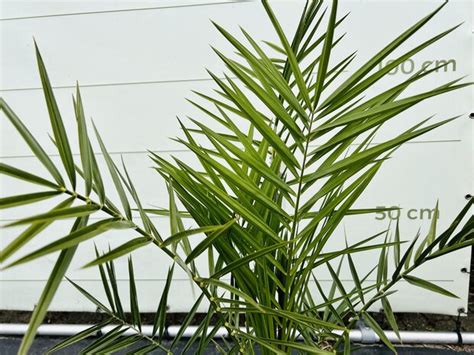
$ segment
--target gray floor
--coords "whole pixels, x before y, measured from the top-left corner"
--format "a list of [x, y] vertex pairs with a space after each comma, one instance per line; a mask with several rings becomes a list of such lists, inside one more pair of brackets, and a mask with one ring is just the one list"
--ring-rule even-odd
[[[34, 342], [29, 354], [30, 355], [37, 355], [44, 354], [56, 344], [64, 340], [66, 338], [56, 337], [38, 337]], [[0, 355], [15, 355], [21, 342], [21, 337], [0, 337]], [[94, 340], [91, 340], [85, 340], [57, 352], [54, 354], [77, 354]], [[174, 354], [180, 354], [183, 348], [186, 344], [186, 340], [182, 342], [178, 344]], [[206, 354], [213, 355], [221, 354], [215, 350], [214, 345], [207, 350]], [[116, 354], [127, 354], [134, 348], [130, 347], [129, 349], [115, 353]], [[165, 352], [159, 350], [149, 353], [152, 354], [166, 354]], [[135, 349], [145, 345], [148, 343], [143, 343], [143, 344], [135, 346]], [[186, 353], [189, 354], [194, 354], [195, 351], [191, 350]]]
[[[431, 355], [468, 354], [472, 354], [471, 352], [463, 351], [456, 351], [445, 348], [400, 347], [396, 349], [400, 355]], [[44, 354], [53, 346], [65, 338], [53, 337], [38, 337], [35, 341], [29, 353], [31, 355], [37, 355]], [[21, 342], [21, 337], [0, 337], [0, 355], [15, 355]], [[393, 353], [386, 348], [381, 346], [365, 346], [354, 351], [354, 354], [359, 355], [380, 355], [391, 354]], [[77, 354], [92, 341], [90, 340], [85, 340], [56, 353], [57, 354]], [[209, 347], [206, 353], [210, 355], [219, 354], [214, 347]], [[178, 347], [174, 353], [176, 354], [180, 354], [180, 350], [186, 344], [184, 340], [182, 344], [178, 344]], [[130, 350], [119, 352], [116, 354], [127, 354]], [[163, 354], [163, 352], [155, 351], [151, 354]], [[187, 354], [191, 354], [195, 353], [191, 350]]]

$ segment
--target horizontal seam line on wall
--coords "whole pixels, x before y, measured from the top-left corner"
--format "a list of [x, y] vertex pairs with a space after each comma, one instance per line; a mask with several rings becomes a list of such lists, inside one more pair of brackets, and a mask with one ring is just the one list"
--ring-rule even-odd
[[[46, 282], [49, 280], [45, 279], [31, 279], [27, 280], [19, 279], [3, 279], [0, 281], [5, 282]], [[140, 282], [154, 282], [158, 281], [161, 282], [161, 281], [165, 282], [166, 278], [160, 279], [162, 278], [156, 279], [136, 279], [135, 277], [135, 281]], [[77, 282], [102, 282], [101, 280], [91, 279], [74, 279], [68, 278], [72, 281]], [[126, 279], [118, 279], [115, 281], [120, 282], [127, 282], [130, 280]], [[189, 281], [189, 279], [173, 279], [173, 281]], [[62, 282], [67, 282], [67, 280], [63, 278]]]
[[[44, 282], [49, 281], [46, 279], [30, 279], [26, 280], [20, 279], [2, 279], [2, 281], [15, 282]], [[99, 279], [78, 279], [68, 278], [75, 282], [103, 282]], [[135, 281], [155, 282], [156, 281], [166, 281], [166, 278], [160, 279], [162, 278], [152, 279], [137, 279], [136, 277]], [[427, 279], [427, 281], [436, 282], [455, 282], [451, 279]], [[324, 282], [332, 282], [334, 279], [320, 279], [317, 281]], [[189, 281], [189, 279], [183, 279], [179, 278], [177, 279], [173, 278], [173, 281]], [[118, 282], [128, 282], [130, 279], [117, 279]], [[346, 282], [353, 282], [353, 279], [343, 279], [339, 281]], [[374, 282], [377, 280], [365, 280], [368, 282]], [[66, 279], [62, 279], [63, 282], [67, 281]], [[407, 281], [401, 280], [405, 283]], [[309, 282], [314, 282], [313, 280]]]
[[[106, 83], [80, 84], [79, 86], [82, 88], [110, 87], [125, 86], [152, 85], [157, 84], [173, 84], [178, 83], [199, 82], [203, 82], [214, 81], [214, 78], [191, 78], [189, 79], [174, 79], [162, 80], [140, 81], [118, 82]], [[38, 86], [36, 87], [4, 88], [0, 88], [0, 92], [13, 92], [32, 91], [36, 91], [43, 90], [43, 88]], [[75, 89], [77, 85], [59, 85], [58, 86], [54, 86], [51, 88], [55, 90], [68, 89]], [[230, 79], [235, 80], [239, 80], [239, 78], [232, 76], [228, 76], [226, 77], [219, 77], [220, 80], [225, 80]], [[347, 70], [343, 72], [348, 72]]]
[[[191, 79], [179, 79], [161, 80], [147, 81], [125, 82], [108, 83], [90, 84], [80, 84], [79, 86], [82, 88], [107, 87], [122, 86], [144, 85], [161, 84], [168, 84], [190, 82], [199, 82], [214, 81], [214, 78], [193, 78]], [[12, 88], [0, 89], [0, 92], [8, 92], [31, 91], [35, 91], [42, 90], [42, 87], [27, 87], [25, 88]], [[77, 87], [74, 85], [61, 85], [51, 87], [56, 90], [59, 89], [74, 89]], [[235, 77], [231, 77], [231, 79], [236, 79]], [[221, 80], [226, 79], [224, 78], [220, 78]]]
[[[189, 150], [181, 150], [178, 149], [174, 150], [153, 150], [147, 151], [149, 150], [139, 151], [126, 151], [108, 152], [110, 156], [111, 155], [123, 155], [144, 154], [149, 154], [149, 152], [152, 152], [157, 154], [162, 153], [178, 153], [189, 152]], [[6, 159], [27, 158], [32, 158], [36, 156], [34, 155], [13, 155], [9, 156], [0, 156], [0, 159]], [[59, 157], [59, 154], [55, 153], [56, 154], [48, 154], [49, 157]], [[96, 152], [95, 155], [98, 156], [102, 156], [103, 154], [99, 152]], [[71, 155], [76, 156], [80, 156], [80, 153], [74, 153]]]
[[250, 0], [229, 0], [231, 1], [219, 2], [213, 2], [193, 4], [181, 5], [159, 6], [153, 7], [135, 8], [127, 9], [107, 10], [89, 11], [70, 13], [50, 14], [42, 15], [22, 16], [14, 17], [0, 18], [0, 21], [6, 21], [23, 20], [45, 18], [65, 17], [72, 16], [93, 15], [97, 14], [120, 13], [129, 12], [148, 11], [161, 10], [181, 8], [200, 7], [207, 6], [224, 5], [240, 3], [253, 2]]
[[[458, 143], [463, 141], [460, 139], [443, 139], [439, 140], [433, 140], [415, 141], [407, 142], [404, 144], [422, 144], [445, 143]], [[125, 151], [109, 152], [110, 155], [124, 155], [143, 154], [147, 154], [150, 152], [146, 150], [142, 151]], [[174, 149], [176, 150], [152, 150], [150, 151], [157, 154], [162, 153], [193, 153], [187, 150]], [[0, 159], [11, 159], [30, 158], [34, 158], [36, 155], [6, 155], [4, 156], [0, 156]], [[59, 157], [59, 154], [48, 154], [49, 157]], [[368, 145], [375, 145], [380, 144], [380, 142], [373, 142]], [[73, 156], [80, 156], [80, 153], [73, 153]], [[359, 145], [358, 142], [350, 145], [353, 146]], [[310, 147], [316, 147], [321, 145], [310, 145]], [[102, 153], [97, 152], [96, 155], [100, 156]]]
[[[150, 212], [149, 218], [152, 219], [169, 218], [169, 216], [165, 215], [159, 215], [151, 213]], [[0, 222], [12, 222], [19, 221], [23, 218], [19, 218], [7, 219], [9, 218], [1, 219], [0, 217]], [[101, 220], [106, 218], [105, 216], [101, 217], [94, 217], [93, 215], [89, 215], [89, 220]], [[166, 209], [154, 206], [149, 206], [151, 207], [146, 207], [144, 208], [148, 210], [159, 209]], [[141, 217], [137, 214], [131, 218], [135, 221], [141, 221]], [[73, 217], [69, 218], [62, 218], [61, 221], [71, 221], [75, 218]], [[16, 227], [26, 226], [26, 224], [22, 225], [20, 225]]]

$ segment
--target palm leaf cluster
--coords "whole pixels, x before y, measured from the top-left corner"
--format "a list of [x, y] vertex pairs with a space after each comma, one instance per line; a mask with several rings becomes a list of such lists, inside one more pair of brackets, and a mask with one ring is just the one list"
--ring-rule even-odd
[[[331, 238], [341, 238], [341, 224], [348, 215], [379, 212], [381, 209], [357, 209], [353, 207], [384, 163], [403, 144], [453, 120], [449, 118], [433, 123], [426, 119], [384, 141], [379, 141], [377, 133], [386, 123], [423, 101], [470, 85], [456, 80], [414, 95], [404, 95], [405, 91], [443, 66], [424, 68], [404, 81], [368, 98], [363, 95], [398, 65], [449, 34], [456, 26], [427, 39], [381, 68], [379, 64], [398, 49], [442, 9], [443, 5], [416, 23], [344, 78], [355, 57], [355, 53], [335, 62], [331, 55], [343, 36], [337, 34], [338, 26], [346, 17], [338, 17], [336, 0], [325, 9], [324, 1], [307, 1], [292, 39], [288, 38], [267, 1], [261, 1], [279, 41], [258, 43], [242, 28], [242, 40], [216, 24], [216, 28], [236, 50], [236, 57], [232, 58], [215, 49], [228, 71], [222, 76], [209, 72], [217, 86], [214, 96], [196, 92], [198, 100], [189, 100], [203, 115], [179, 122], [184, 137], [175, 139], [193, 153], [200, 167], [194, 168], [176, 157], [170, 160], [151, 152], [150, 156], [169, 191], [169, 206], [165, 209], [147, 209], [141, 201], [125, 165], [119, 168], [109, 154], [95, 126], [95, 135], [120, 205], [110, 200], [97, 159], [87, 126], [79, 86], [74, 99], [80, 160], [74, 161], [70, 145], [45, 67], [38, 49], [36, 53], [54, 140], [63, 167], [56, 166], [14, 111], [1, 99], [1, 109], [51, 176], [45, 178], [0, 162], [0, 173], [44, 187], [45, 191], [1, 198], [0, 207], [7, 208], [30, 204], [54, 197], [64, 199], [49, 211], [15, 221], [11, 225], [28, 227], [2, 251], [0, 261], [8, 267], [32, 261], [47, 254], [61, 252], [35, 311], [19, 352], [26, 353], [53, 297], [70, 264], [78, 245], [110, 230], [129, 229], [133, 238], [124, 244], [99, 255], [85, 266], [98, 265], [109, 307], [102, 303], [77, 284], [78, 290], [109, 316], [108, 320], [56, 346], [55, 350], [76, 342], [114, 323], [114, 328], [83, 351], [109, 353], [131, 347], [131, 353], [145, 353], [156, 349], [171, 353], [192, 320], [202, 300], [208, 299], [208, 314], [184, 350], [196, 343], [201, 354], [220, 328], [224, 328], [230, 340], [221, 351], [228, 353], [254, 353], [258, 347], [263, 354], [308, 353], [324, 353], [335, 349], [350, 353], [349, 330], [362, 318], [391, 349], [395, 350], [368, 311], [377, 301], [381, 303], [391, 327], [399, 332], [388, 298], [399, 280], [451, 297], [456, 296], [437, 285], [414, 276], [413, 272], [425, 262], [473, 244], [473, 217], [463, 223], [473, 204], [472, 198], [448, 229], [439, 234], [435, 218], [425, 238], [417, 236], [410, 244], [403, 245], [398, 224], [394, 232], [386, 230], [338, 250], [327, 251]], [[172, 283], [171, 269], [157, 310], [152, 335], [145, 335], [142, 328], [132, 262], [129, 263], [131, 317], [125, 314], [117, 288], [113, 260], [148, 245], [160, 248], [190, 277], [200, 295], [174, 342], [165, 345], [167, 296]], [[75, 219], [71, 231], [47, 245], [11, 261], [13, 256], [52, 223], [64, 219]], [[376, 250], [380, 256], [369, 273], [360, 273], [354, 260], [354, 254]], [[154, 214], [169, 216], [171, 235], [165, 238], [149, 217]], [[344, 264], [350, 269], [354, 284], [343, 283], [340, 276]], [[329, 288], [324, 287], [318, 276], [329, 271], [332, 281]], [[196, 258], [208, 258], [207, 271], [197, 267]], [[190, 219], [194, 225], [191, 229], [185, 228], [184, 219]], [[91, 215], [99, 216], [97, 221], [88, 221]]]
[[[172, 279], [174, 267], [169, 268], [166, 284], [159, 301], [158, 308], [152, 326], [144, 325], [141, 320], [138, 295], [135, 280], [132, 258], [128, 258], [130, 314], [125, 313], [122, 298], [120, 294], [113, 260], [98, 266], [108, 303], [108, 306], [103, 303], [83, 288], [70, 280], [73, 286], [87, 299], [97, 306], [98, 310], [105, 314], [106, 319], [99, 323], [57, 344], [49, 350], [49, 354], [65, 349], [69, 346], [91, 337], [97, 336], [80, 352], [84, 354], [112, 353], [128, 349], [129, 354], [145, 354], [155, 351], [171, 354], [180, 346], [179, 350], [183, 352], [192, 351], [203, 353], [209, 343], [214, 342], [213, 338], [219, 329], [220, 324], [215, 324], [210, 331], [209, 326], [213, 311], [208, 312], [195, 334], [187, 339], [183, 347], [180, 343], [189, 325], [193, 321], [205, 295], [199, 297], [185, 318], [172, 340], [168, 339], [166, 319], [167, 309], [167, 300]], [[223, 349], [222, 345], [215, 344]]]

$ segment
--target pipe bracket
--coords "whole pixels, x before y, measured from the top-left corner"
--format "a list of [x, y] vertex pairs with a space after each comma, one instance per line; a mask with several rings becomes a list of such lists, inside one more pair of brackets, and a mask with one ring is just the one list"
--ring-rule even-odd
[[373, 329], [366, 324], [362, 319], [359, 319], [356, 324], [357, 328], [361, 331], [361, 343], [366, 344], [371, 344], [379, 342], [379, 338]]

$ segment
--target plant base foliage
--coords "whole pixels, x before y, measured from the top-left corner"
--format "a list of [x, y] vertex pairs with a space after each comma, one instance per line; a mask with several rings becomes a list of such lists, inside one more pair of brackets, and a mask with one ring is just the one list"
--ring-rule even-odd
[[[473, 202], [472, 198], [448, 228], [440, 233], [436, 225], [438, 206], [428, 232], [405, 244], [399, 225], [380, 231], [355, 244], [346, 236], [346, 246], [339, 250], [327, 250], [328, 241], [343, 238], [342, 223], [347, 216], [381, 212], [378, 208], [357, 209], [353, 207], [384, 163], [403, 144], [449, 122], [452, 118], [430, 123], [426, 119], [384, 141], [377, 137], [378, 129], [401, 113], [425, 100], [468, 86], [456, 80], [411, 96], [405, 95], [405, 91], [441, 67], [426, 67], [406, 80], [370, 98], [364, 96], [373, 85], [386, 77], [393, 68], [450, 33], [454, 27], [425, 40], [381, 68], [380, 63], [414, 35], [440, 11], [443, 5], [413, 25], [343, 79], [343, 74], [352, 64], [355, 52], [335, 63], [331, 55], [343, 38], [337, 32], [339, 24], [346, 18], [337, 14], [338, 1], [334, 1], [326, 7], [323, 1], [307, 1], [291, 40], [284, 32], [268, 2], [262, 3], [279, 41], [258, 43], [242, 28], [243, 42], [216, 23], [216, 27], [238, 54], [234, 59], [215, 49], [229, 71], [222, 77], [209, 72], [217, 87], [215, 96], [197, 92], [197, 100], [189, 100], [203, 115], [180, 122], [184, 137], [175, 139], [194, 155], [199, 167], [195, 169], [176, 157], [168, 160], [152, 152], [150, 156], [169, 193], [169, 206], [163, 209], [146, 209], [140, 199], [123, 161], [121, 167], [112, 159], [95, 127], [96, 144], [91, 138], [78, 85], [74, 101], [80, 157], [75, 160], [43, 61], [37, 47], [36, 54], [55, 145], [61, 161], [56, 165], [14, 111], [1, 99], [1, 109], [49, 174], [45, 178], [0, 162], [0, 173], [43, 187], [44, 191], [1, 198], [0, 208], [8, 208], [36, 203], [51, 198], [61, 199], [58, 205], [42, 213], [13, 222], [8, 226], [26, 226], [22, 233], [2, 250], [0, 261], [10, 267], [56, 252], [59, 256], [33, 315], [18, 353], [26, 354], [80, 243], [117, 229], [128, 229], [132, 238], [123, 245], [98, 254], [86, 267], [97, 266], [102, 280], [107, 304], [70, 280], [77, 290], [107, 316], [104, 321], [56, 345], [51, 352], [68, 347], [111, 325], [114, 329], [86, 345], [82, 353], [113, 353], [127, 348], [134, 355], [159, 350], [165, 353], [204, 353], [211, 344], [221, 353], [268, 354], [352, 352], [348, 332], [362, 318], [391, 350], [396, 351], [378, 324], [367, 312], [375, 304], [381, 304], [392, 329], [399, 332], [389, 299], [400, 281], [450, 297], [457, 297], [449, 291], [416, 276], [416, 269], [431, 260], [473, 244], [473, 217], [468, 218]], [[153, 246], [163, 251], [173, 262], [155, 314], [152, 335], [143, 333], [132, 259], [129, 258], [129, 292], [131, 316], [126, 316], [117, 283], [113, 260], [146, 246]], [[167, 302], [175, 268], [180, 268], [188, 274], [198, 297], [174, 340], [166, 341]], [[12, 257], [51, 224], [62, 219], [74, 219], [70, 232], [51, 243], [12, 261]], [[361, 273], [353, 259], [357, 253], [378, 253], [373, 270]], [[208, 307], [206, 315], [184, 347], [180, 345], [186, 330], [200, 307]], [[171, 235], [166, 237], [153, 224], [150, 215], [169, 216]], [[332, 280], [329, 289], [320, 284], [321, 272], [330, 273]], [[352, 283], [343, 282], [340, 277], [343, 266], [350, 270]], [[213, 337], [220, 328], [226, 329], [228, 337], [217, 343]], [[196, 268], [196, 258], [207, 259], [208, 269]], [[103, 174], [110, 174], [113, 186], [104, 186]], [[111, 188], [116, 190], [118, 201], [114, 202], [107, 196]], [[99, 170], [98, 159], [103, 159], [108, 171]], [[190, 229], [185, 228], [185, 218], [195, 226]]]

